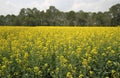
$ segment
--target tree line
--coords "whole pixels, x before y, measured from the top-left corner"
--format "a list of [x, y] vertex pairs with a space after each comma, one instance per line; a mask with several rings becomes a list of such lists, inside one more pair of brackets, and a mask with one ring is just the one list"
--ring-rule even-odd
[[120, 25], [120, 4], [115, 4], [117, 5], [113, 5], [110, 9], [109, 7], [109, 11], [103, 12], [85, 12], [81, 10], [78, 12], [71, 11], [67, 12], [64, 12], [59, 10], [54, 7], [56, 6], [51, 6], [45, 11], [41, 11], [36, 8], [31, 9], [29, 8], [22, 8], [19, 13], [18, 15], [9, 15], [3, 16], [5, 15], [0, 15], [0, 25], [3, 26], [116, 26]]

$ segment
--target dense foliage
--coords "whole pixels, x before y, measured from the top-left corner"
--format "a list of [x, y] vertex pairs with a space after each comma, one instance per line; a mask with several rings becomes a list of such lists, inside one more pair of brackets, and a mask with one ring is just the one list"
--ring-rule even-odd
[[41, 11], [36, 8], [30, 9], [31, 8], [24, 9], [26, 8], [21, 9], [20, 13], [18, 14], [20, 15], [7, 15], [5, 16], [1, 15], [0, 18], [0, 25], [4, 26], [8, 25], [13, 26], [52, 26], [50, 25], [55, 26], [67, 26], [65, 25], [70, 26], [116, 26], [120, 25], [120, 4], [117, 4], [113, 6], [108, 10], [110, 11], [102, 12], [97, 12], [99, 13], [92, 12], [94, 13], [90, 12], [85, 12], [81, 10], [82, 11], [76, 12], [72, 11], [68, 12], [64, 12], [60, 11], [53, 6], [51, 6], [45, 11]]
[[89, 28], [83, 27], [85, 28], [75, 27], [0, 27], [0, 78], [120, 78], [120, 28], [118, 27], [107, 27], [105, 28], [101, 27], [99, 28], [95, 27]]

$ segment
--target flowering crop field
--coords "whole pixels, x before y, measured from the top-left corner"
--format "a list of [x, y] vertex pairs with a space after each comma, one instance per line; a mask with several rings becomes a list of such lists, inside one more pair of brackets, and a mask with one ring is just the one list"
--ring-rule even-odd
[[120, 27], [0, 27], [0, 78], [120, 78]]

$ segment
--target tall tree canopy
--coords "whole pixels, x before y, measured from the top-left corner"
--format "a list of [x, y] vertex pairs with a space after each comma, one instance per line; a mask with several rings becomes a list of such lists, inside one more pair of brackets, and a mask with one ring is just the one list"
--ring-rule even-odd
[[110, 8], [111, 18], [112, 16], [111, 24], [114, 25], [120, 25], [120, 4], [117, 4], [113, 6]]
[[31, 9], [29, 8], [22, 8], [19, 13], [18, 15], [5, 15], [7, 16], [0, 15], [0, 25], [3, 26], [7, 26], [5, 25], [10, 26], [116, 26], [120, 25], [120, 4], [115, 4], [117, 5], [113, 5], [109, 10], [110, 11], [102, 12], [97, 12], [99, 13], [92, 12], [94, 13], [90, 12], [85, 12], [81, 10], [78, 12], [71, 11], [67, 12], [63, 12], [59, 10], [54, 6], [50, 6], [46, 11], [41, 11], [36, 8]]

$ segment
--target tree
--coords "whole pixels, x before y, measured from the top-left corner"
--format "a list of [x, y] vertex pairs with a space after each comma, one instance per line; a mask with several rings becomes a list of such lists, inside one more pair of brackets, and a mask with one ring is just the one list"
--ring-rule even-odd
[[87, 25], [87, 21], [88, 15], [87, 13], [81, 10], [82, 11], [80, 11], [76, 13], [77, 25], [79, 26], [83, 26]]
[[2, 14], [0, 17], [0, 24], [1, 26], [5, 25], [5, 18]]
[[66, 25], [71, 26], [106, 26], [111, 25], [115, 26], [120, 25], [120, 4], [117, 4], [113, 6], [108, 10], [110, 11], [102, 12], [97, 12], [99, 13], [93, 12], [85, 12], [81, 10], [82, 11], [76, 12], [72, 11], [66, 12], [59, 11], [55, 6], [51, 6], [45, 11], [41, 11], [36, 8], [30, 9], [32, 8], [22, 8], [20, 11], [19, 15], [9, 15], [9, 14], [5, 16], [1, 15], [0, 18], [0, 25], [5, 25], [26, 26], [55, 26], [59, 25], [60, 26], [68, 26]]
[[114, 25], [120, 25], [120, 3], [115, 5], [114, 5], [110, 8], [111, 18], [112, 16], [111, 25], [112, 25], [116, 26]]
[[106, 26], [110, 26], [111, 24], [111, 16], [110, 12], [104, 12], [103, 15], [102, 19], [103, 17], [103, 22], [104, 24], [102, 25]]
[[5, 18], [5, 22], [4, 20], [5, 24], [3, 25], [7, 25], [11, 26], [15, 25], [16, 16], [14, 15], [7, 15]]
[[76, 13], [73, 11], [69, 11], [71, 12], [65, 13], [67, 14], [66, 18], [67, 18], [68, 21], [69, 19], [69, 25], [71, 26], [75, 26], [76, 24]]
[[60, 11], [53, 6], [50, 6], [49, 9], [47, 9], [45, 16], [47, 18], [46, 23], [47, 21], [47, 25], [55, 25], [53, 26], [58, 25], [58, 23], [60, 15]]
[[20, 25], [24, 25], [22, 26], [28, 25], [26, 23], [26, 19], [25, 21], [27, 14], [26, 13], [26, 9], [24, 8], [22, 8], [18, 16], [18, 17], [20, 21]]

